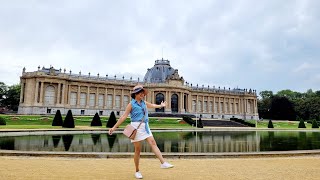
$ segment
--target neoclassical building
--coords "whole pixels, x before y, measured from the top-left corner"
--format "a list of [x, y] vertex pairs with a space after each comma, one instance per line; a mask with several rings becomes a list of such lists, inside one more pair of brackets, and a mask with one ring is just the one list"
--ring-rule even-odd
[[101, 115], [109, 115], [112, 110], [118, 115], [123, 114], [126, 106], [131, 100], [130, 94], [132, 89], [135, 85], [140, 84], [147, 88], [149, 92], [145, 99], [152, 103], [159, 103], [162, 101], [167, 101], [169, 105], [165, 108], [157, 109], [149, 109], [149, 113], [157, 112], [170, 113], [202, 114], [204, 118], [225, 119], [235, 117], [245, 119], [258, 119], [257, 102], [256, 90], [221, 88], [194, 85], [185, 81], [178, 71], [170, 66], [170, 60], [156, 60], [153, 67], [148, 69], [143, 80], [126, 79], [125, 77], [112, 77], [96, 75], [84, 75], [80, 72], [76, 74], [59, 69], [39, 67], [37, 71], [29, 72], [24, 68], [20, 78], [21, 88], [21, 94], [18, 114], [54, 114], [58, 110], [65, 115], [70, 108], [74, 115], [93, 115], [97, 112]]

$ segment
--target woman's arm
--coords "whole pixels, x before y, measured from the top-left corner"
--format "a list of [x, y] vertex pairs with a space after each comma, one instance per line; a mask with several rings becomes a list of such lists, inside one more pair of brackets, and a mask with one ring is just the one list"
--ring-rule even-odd
[[125, 121], [131, 111], [132, 108], [131, 103], [129, 103], [126, 108], [125, 112], [124, 113], [119, 119], [115, 125], [110, 129], [109, 128], [109, 133], [111, 136], [113, 132]]
[[159, 108], [166, 107], [167, 106], [167, 102], [166, 101], [164, 102], [162, 101], [160, 105], [154, 104], [152, 104], [148, 102], [146, 102], [147, 108]]

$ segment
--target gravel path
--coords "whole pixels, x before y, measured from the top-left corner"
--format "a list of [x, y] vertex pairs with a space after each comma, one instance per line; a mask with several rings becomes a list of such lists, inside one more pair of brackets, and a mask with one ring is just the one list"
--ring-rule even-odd
[[[214, 179], [256, 179], [288, 179], [292, 180], [311, 179], [320, 179], [320, 156], [301, 156], [297, 157], [275, 157], [253, 158], [234, 158], [212, 159], [166, 159], [176, 167], [170, 169], [160, 169], [160, 162], [156, 159], [142, 158], [140, 164], [140, 170], [145, 179], [173, 179], [178, 180], [197, 179], [201, 180]], [[12, 180], [21, 179], [55, 179], [79, 180], [106, 179], [134, 179], [134, 168], [133, 159], [124, 158], [122, 159], [103, 159], [44, 157], [22, 157], [0, 156], [0, 179]]]

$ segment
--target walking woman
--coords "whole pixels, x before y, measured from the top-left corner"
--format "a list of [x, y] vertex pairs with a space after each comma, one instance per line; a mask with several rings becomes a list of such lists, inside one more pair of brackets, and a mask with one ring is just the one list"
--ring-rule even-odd
[[131, 121], [131, 125], [136, 128], [137, 128], [142, 120], [143, 118], [143, 121], [138, 129], [134, 140], [130, 140], [134, 145], [135, 152], [134, 155], [134, 161], [136, 170], [135, 177], [138, 179], [142, 179], [143, 177], [139, 170], [139, 164], [141, 148], [141, 141], [146, 140], [151, 147], [154, 153], [161, 163], [160, 168], [170, 168], [174, 167], [163, 159], [162, 154], [157, 145], [155, 140], [149, 127], [148, 118], [148, 113], [147, 108], [161, 108], [166, 106], [166, 102], [163, 102], [159, 105], [150, 103], [143, 100], [146, 95], [149, 92], [140, 85], [138, 85], [133, 88], [133, 92], [131, 93], [132, 101], [128, 104], [124, 113], [120, 118], [116, 124], [109, 130], [110, 136], [116, 129], [118, 127], [123, 123], [130, 113]]

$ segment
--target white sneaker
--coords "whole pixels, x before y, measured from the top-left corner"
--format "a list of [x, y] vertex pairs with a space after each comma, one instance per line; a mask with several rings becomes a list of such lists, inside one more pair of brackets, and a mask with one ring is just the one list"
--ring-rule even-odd
[[163, 162], [165, 163], [161, 164], [161, 168], [166, 169], [174, 167], [175, 166], [170, 164], [167, 162]]
[[135, 175], [136, 179], [142, 179], [143, 177], [141, 173], [140, 172], [136, 172]]

